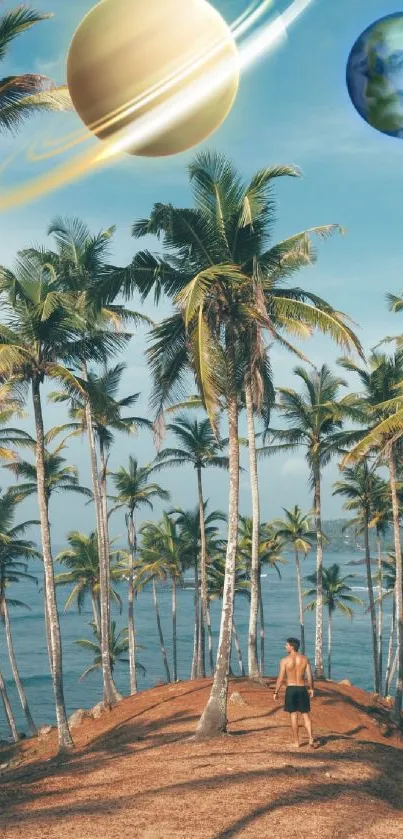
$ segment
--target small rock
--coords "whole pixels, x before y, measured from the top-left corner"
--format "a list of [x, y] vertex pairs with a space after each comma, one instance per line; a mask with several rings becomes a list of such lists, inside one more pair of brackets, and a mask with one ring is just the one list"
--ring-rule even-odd
[[347, 679], [345, 679], [338, 682], [339, 685], [344, 685], [351, 686], [351, 682]]
[[38, 731], [38, 737], [40, 738], [45, 737], [53, 731], [54, 727], [50, 725], [43, 725]]
[[229, 696], [229, 701], [237, 705], [241, 705], [243, 706], [247, 704], [243, 697], [242, 696], [239, 692], [234, 692]]
[[2, 770], [6, 769], [9, 765], [9, 763], [4, 763], [0, 765], [0, 770]]
[[106, 707], [104, 703], [102, 701], [93, 707], [89, 713], [89, 716], [93, 718], [93, 719], [97, 719], [101, 717], [102, 714], [106, 711]]
[[71, 729], [81, 725], [85, 719], [89, 717], [89, 712], [82, 709], [79, 709], [70, 716], [69, 721], [69, 726]]

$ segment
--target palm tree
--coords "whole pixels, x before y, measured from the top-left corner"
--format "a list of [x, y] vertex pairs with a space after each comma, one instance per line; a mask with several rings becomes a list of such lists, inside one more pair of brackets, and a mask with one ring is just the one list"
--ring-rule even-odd
[[[88, 362], [92, 360], [105, 365], [109, 358], [126, 345], [131, 336], [125, 332], [124, 327], [128, 321], [149, 323], [149, 319], [137, 313], [128, 311], [115, 301], [121, 286], [121, 271], [108, 262], [108, 248], [115, 229], [112, 227], [95, 235], [77, 218], [69, 219], [55, 218], [51, 223], [48, 231], [53, 237], [57, 251], [47, 250], [43, 251], [31, 250], [26, 254], [42, 270], [50, 270], [57, 278], [57, 289], [74, 302], [74, 308], [81, 325], [81, 340], [76, 347], [75, 367], [81, 371], [84, 386], [81, 394], [85, 399], [85, 418], [89, 448], [100, 559], [101, 644], [103, 649], [103, 668], [104, 702], [110, 706], [114, 705], [120, 697], [112, 678], [108, 648], [110, 616], [108, 540], [99, 477], [94, 422], [88, 391]], [[78, 392], [74, 391], [71, 395], [77, 398]]]
[[[65, 440], [58, 444], [52, 452], [47, 446], [55, 430], [51, 429], [45, 436], [44, 462], [45, 466], [45, 489], [46, 499], [48, 506], [52, 494], [70, 492], [79, 494], [88, 498], [92, 498], [92, 492], [87, 488], [81, 486], [79, 482], [78, 469], [72, 465], [65, 465], [68, 461], [60, 454], [65, 448]], [[13, 473], [18, 483], [9, 489], [10, 494], [19, 502], [37, 493], [37, 475], [36, 466], [29, 461], [16, 458], [2, 467]], [[32, 441], [32, 447], [35, 448], [35, 441]], [[25, 447], [29, 444], [24, 442]]]
[[374, 509], [375, 494], [380, 492], [380, 488], [385, 484], [376, 472], [374, 465], [369, 465], [365, 458], [357, 465], [343, 469], [343, 479], [335, 482], [333, 495], [342, 495], [348, 499], [342, 507], [347, 511], [355, 511], [357, 516], [350, 524], [358, 525], [364, 534], [366, 571], [367, 577], [367, 585], [371, 622], [374, 677], [374, 688], [376, 693], [380, 694], [381, 678], [379, 663], [379, 645], [376, 610], [373, 587], [369, 538], [369, 528]]
[[[95, 628], [100, 632], [100, 607], [99, 603], [100, 589], [100, 577], [98, 543], [97, 534], [93, 532], [88, 536], [78, 531], [73, 531], [68, 534], [67, 539], [70, 547], [60, 552], [56, 557], [56, 562], [64, 566], [68, 570], [58, 573], [55, 577], [56, 586], [69, 585], [73, 586], [68, 596], [64, 607], [65, 611], [75, 602], [79, 613], [81, 613], [88, 594], [91, 598]], [[121, 578], [121, 551], [110, 551], [111, 560], [110, 575], [111, 582], [119, 582]], [[121, 608], [121, 598], [117, 589], [111, 583], [110, 594], [115, 603]]]
[[204, 513], [204, 501], [202, 481], [202, 470], [208, 467], [228, 468], [228, 458], [219, 454], [226, 442], [218, 443], [208, 416], [200, 421], [197, 419], [191, 420], [183, 414], [167, 426], [167, 430], [173, 434], [180, 448], [166, 448], [159, 452], [155, 460], [155, 468], [190, 465], [196, 470], [200, 527], [200, 536], [201, 620], [199, 637], [196, 678], [203, 678], [205, 674], [205, 637], [207, 625], [207, 554]]
[[285, 518], [274, 522], [278, 537], [283, 540], [285, 545], [293, 546], [295, 557], [298, 597], [300, 627], [301, 645], [301, 650], [304, 655], [305, 652], [305, 637], [304, 612], [299, 554], [302, 553], [305, 558], [312, 548], [312, 544], [316, 537], [316, 533], [311, 528], [311, 514], [303, 514], [298, 505], [295, 505], [292, 511], [284, 508]]
[[[128, 659], [123, 657], [127, 654], [129, 647], [128, 632], [126, 627], [117, 633], [116, 622], [112, 620], [110, 630], [109, 646], [110, 660], [110, 667], [113, 675], [117, 663], [128, 663]], [[102, 668], [102, 654], [100, 642], [100, 634], [95, 622], [90, 622], [96, 640], [92, 641], [88, 639], [79, 639], [73, 642], [82, 648], [92, 652], [94, 659], [93, 664], [88, 667], [83, 673], [79, 680], [85, 679], [90, 673]], [[135, 666], [143, 674], [145, 674], [145, 668], [138, 661]]]
[[[340, 565], [334, 564], [328, 568], [323, 568], [323, 604], [328, 608], [328, 678], [331, 679], [332, 626], [332, 620], [334, 612], [338, 610], [347, 616], [352, 620], [354, 612], [348, 603], [364, 605], [362, 600], [350, 593], [352, 589], [347, 583], [347, 581], [353, 579], [355, 575], [340, 576]], [[311, 597], [316, 597], [317, 592], [316, 585], [317, 579], [315, 573], [307, 577], [308, 581], [316, 587], [314, 588], [304, 592], [304, 596]], [[316, 601], [315, 598], [306, 608], [313, 611], [316, 607]]]
[[183, 563], [182, 559], [183, 545], [178, 531], [177, 523], [165, 512], [162, 519], [158, 524], [146, 523], [142, 530], [146, 544], [143, 548], [142, 557], [145, 563], [139, 575], [139, 581], [142, 574], [149, 578], [157, 576], [164, 580], [168, 574], [171, 580], [172, 590], [172, 639], [173, 661], [173, 681], [177, 682], [177, 641], [176, 622], [177, 600], [177, 584], [182, 582]]
[[9, 725], [12, 737], [14, 742], [18, 742], [19, 737], [14, 716], [8, 695], [4, 678], [0, 669], [0, 694], [3, 704], [7, 721]]
[[390, 489], [387, 482], [380, 479], [379, 487], [375, 492], [372, 501], [372, 518], [370, 523], [370, 527], [375, 527], [377, 544], [378, 567], [377, 571], [378, 593], [378, 656], [379, 678], [380, 685], [382, 685], [383, 671], [383, 572], [382, 543], [388, 531], [392, 518], [392, 509], [391, 504]]
[[[154, 256], [147, 251], [137, 254], [127, 274], [125, 291], [135, 285], [145, 298], [152, 289], [157, 300], [162, 291], [175, 298], [175, 312], [153, 330], [153, 343], [148, 353], [155, 384], [151, 401], [158, 414], [183, 386], [189, 369], [192, 371], [209, 417], [214, 427], [220, 398], [224, 397], [229, 429], [229, 471], [230, 479], [226, 586], [224, 594], [218, 658], [211, 695], [198, 727], [198, 736], [216, 734], [226, 729], [226, 705], [233, 608], [239, 501], [238, 384], [251, 371], [252, 359], [240, 347], [257, 347], [249, 338], [258, 325], [289, 347], [281, 332], [291, 328], [306, 335], [314, 326], [330, 334], [343, 345], [359, 346], [344, 317], [319, 298], [299, 289], [284, 290], [277, 281], [276, 270], [284, 270], [287, 262], [291, 274], [293, 264], [311, 260], [310, 232], [306, 231], [268, 249], [273, 210], [271, 195], [272, 182], [278, 176], [299, 174], [291, 167], [276, 167], [260, 170], [246, 187], [230, 162], [221, 155], [205, 153], [198, 156], [189, 168], [196, 199], [196, 209], [177, 209], [169, 205], [156, 204], [150, 217], [135, 224], [132, 232], [138, 237], [149, 234], [163, 236], [167, 257]], [[313, 230], [325, 237], [338, 228], [334, 225]]]
[[383, 560], [382, 565], [383, 586], [386, 592], [382, 594], [382, 599], [388, 597], [392, 597], [392, 606], [389, 637], [387, 661], [386, 666], [384, 695], [388, 697], [391, 680], [392, 670], [393, 647], [396, 627], [396, 600], [395, 596], [396, 582], [396, 562], [393, 554], [389, 554], [388, 559]]
[[[193, 510], [184, 511], [180, 508], [174, 508], [168, 515], [175, 516], [182, 545], [182, 564], [184, 571], [190, 568], [194, 570], [194, 581], [192, 585], [194, 592], [194, 637], [191, 673], [191, 679], [197, 679], [197, 668], [199, 649], [200, 616], [199, 603], [199, 591], [200, 587], [198, 558], [200, 554], [201, 539], [200, 532], [200, 516], [199, 505]], [[223, 541], [219, 534], [217, 522], [226, 522], [225, 514], [215, 509], [208, 513], [206, 500], [203, 506], [203, 517], [206, 545], [207, 562], [222, 547]], [[207, 619], [208, 653], [211, 675], [213, 675], [214, 669], [210, 609], [207, 601]]]
[[[221, 552], [216, 554], [207, 567], [208, 593], [208, 602], [223, 598], [225, 577], [225, 555]], [[237, 561], [235, 576], [235, 597], [238, 595], [245, 597], [249, 600], [250, 596], [250, 580], [248, 575], [245, 570], [242, 560]], [[235, 620], [233, 620], [232, 633], [238, 660], [239, 668], [241, 676], [245, 676], [245, 672], [238, 633], [236, 627]]]
[[[14, 273], [4, 268], [0, 268], [0, 293], [4, 320], [0, 327], [0, 377], [17, 376], [31, 387], [35, 422], [37, 484], [45, 578], [45, 590], [47, 617], [49, 629], [50, 665], [54, 689], [60, 750], [71, 748], [72, 742], [67, 721], [64, 701], [60, 631], [54, 583], [54, 577], [46, 487], [45, 456], [45, 437], [42, 406], [41, 387], [44, 380], [49, 378], [72, 388], [75, 392], [80, 391], [81, 385], [69, 368], [76, 358], [81, 345], [81, 323], [67, 296], [58, 291], [57, 278], [53, 272], [45, 269], [28, 256], [20, 256]], [[87, 345], [85, 352], [90, 353]]]
[[[268, 522], [260, 524], [258, 557], [259, 563], [259, 577], [258, 581], [260, 629], [260, 652], [259, 675], [264, 676], [265, 658], [265, 628], [264, 607], [261, 583], [261, 575], [263, 566], [275, 570], [281, 580], [281, 573], [278, 565], [287, 563], [282, 554], [285, 542], [277, 533], [273, 523]], [[250, 580], [252, 575], [251, 562], [254, 523], [252, 518], [241, 516], [239, 523], [239, 544], [238, 551]]]
[[114, 499], [115, 503], [114, 510], [125, 508], [125, 520], [126, 524], [129, 550], [129, 560], [127, 564], [128, 596], [128, 627], [129, 649], [130, 685], [131, 694], [135, 694], [137, 690], [135, 650], [134, 600], [135, 594], [135, 582], [137, 547], [137, 530], [135, 517], [138, 510], [142, 507], [146, 506], [153, 510], [153, 503], [154, 499], [169, 500], [169, 493], [150, 480], [154, 468], [149, 465], [140, 468], [137, 459], [130, 455], [128, 468], [122, 467], [115, 473], [113, 473], [113, 478], [117, 495]]
[[309, 371], [297, 366], [294, 371], [303, 384], [303, 390], [301, 394], [292, 389], [280, 388], [279, 409], [289, 428], [282, 430], [269, 429], [274, 444], [260, 449], [261, 455], [271, 455], [281, 450], [294, 450], [300, 447], [305, 448], [311, 486], [313, 490], [313, 508], [316, 534], [317, 556], [316, 565], [317, 583], [315, 648], [315, 677], [324, 679], [323, 650], [323, 607], [322, 584], [323, 554], [323, 536], [321, 518], [321, 477], [323, 468], [328, 464], [334, 454], [341, 451], [349, 435], [341, 433], [343, 416], [347, 410], [347, 402], [339, 397], [339, 390], [346, 385], [343, 379], [332, 374], [325, 363], [319, 370]]
[[[63, 110], [71, 108], [71, 101], [66, 87], [56, 88], [49, 79], [42, 75], [34, 74], [8, 75], [0, 80], [0, 132], [14, 131], [20, 127], [21, 123], [33, 114], [39, 111], [52, 111]], [[38, 13], [26, 5], [21, 5], [4, 13], [0, 18], [0, 62], [7, 57], [8, 50], [13, 41], [34, 25], [52, 17], [52, 15]]]
[[381, 462], [385, 462], [388, 466], [390, 483], [396, 564], [396, 581], [395, 594], [396, 600], [398, 676], [395, 700], [394, 714], [397, 724], [402, 725], [403, 679], [403, 583], [399, 504], [397, 474], [397, 454], [403, 426], [402, 384], [403, 380], [403, 350], [398, 349], [390, 356], [376, 352], [371, 353], [368, 368], [360, 368], [348, 359], [342, 359], [343, 366], [357, 373], [363, 386], [363, 392], [354, 397], [354, 403], [362, 417], [362, 423], [368, 431], [345, 458], [345, 465], [348, 465], [374, 452]]
[[[60, 442], [53, 451], [49, 450], [48, 445], [60, 429], [52, 428], [44, 436], [45, 499], [49, 517], [49, 507], [51, 496], [56, 493], [73, 492], [88, 497], [92, 497], [91, 491], [79, 484], [78, 472], [77, 468], [71, 465], [64, 466], [66, 459], [60, 455], [65, 447], [65, 439]], [[37, 493], [37, 472], [35, 464], [15, 456], [10, 462], [3, 467], [12, 472], [18, 481], [22, 478], [22, 482], [10, 487], [9, 492], [17, 503]], [[49, 633], [49, 618], [47, 610], [46, 585], [46, 580], [44, 584], [45, 599], [45, 627], [49, 658], [51, 661], [51, 649]], [[35, 451], [36, 442], [27, 434], [20, 444], [27, 448], [31, 448]]]
[[[173, 589], [181, 571], [178, 556], [172, 562], [172, 552], [166, 536], [171, 525], [176, 526], [165, 513], [162, 524], [150, 522], [145, 522], [139, 530], [143, 538], [140, 554], [140, 562], [136, 578], [136, 590], [140, 590], [151, 581], [152, 587], [152, 593], [162, 657], [166, 675], [167, 681], [172, 682], [160, 617], [156, 585], [157, 580], [164, 583], [171, 577]], [[173, 630], [175, 633], [176, 619], [173, 619]], [[173, 597], [173, 605], [175, 602], [175, 597]]]
[[30, 608], [26, 604], [14, 598], [9, 597], [7, 593], [10, 585], [26, 580], [30, 580], [36, 583], [38, 579], [27, 572], [27, 562], [34, 557], [40, 556], [33, 542], [23, 538], [27, 529], [38, 522], [27, 521], [18, 525], [14, 525], [16, 503], [11, 494], [7, 493], [0, 497], [0, 619], [4, 622], [9, 659], [20, 702], [25, 715], [30, 733], [35, 735], [36, 729], [19, 672], [13, 643], [10, 620], [9, 607], [17, 607]]

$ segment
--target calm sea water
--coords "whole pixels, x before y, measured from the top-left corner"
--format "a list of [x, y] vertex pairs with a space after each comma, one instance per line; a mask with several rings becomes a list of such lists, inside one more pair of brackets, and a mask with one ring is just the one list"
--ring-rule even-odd
[[[53, 698], [45, 640], [42, 595], [32, 583], [23, 583], [9, 594], [30, 604], [31, 611], [13, 608], [11, 616], [15, 650], [33, 716], [37, 725], [54, 722]], [[90, 708], [102, 699], [101, 675], [97, 671], [81, 682], [80, 675], [92, 663], [91, 655], [73, 643], [78, 638], [93, 638], [88, 622], [93, 619], [90, 604], [81, 616], [72, 608], [65, 614], [62, 609], [68, 592], [65, 588], [58, 591], [63, 648], [63, 664], [66, 705], [69, 713], [78, 708]], [[265, 673], [275, 675], [285, 638], [290, 635], [298, 635], [298, 618], [294, 563], [291, 556], [288, 564], [281, 567], [282, 579], [271, 569], [262, 580], [265, 614], [266, 640]], [[345, 678], [365, 689], [373, 689], [369, 616], [363, 607], [357, 605], [353, 621], [338, 613], [334, 618], [332, 676], [336, 681]], [[137, 642], [144, 647], [137, 656], [148, 672], [138, 678], [140, 689], [148, 688], [165, 679], [151, 595], [146, 589], [138, 598], [136, 604]], [[193, 591], [186, 589], [178, 591], [178, 667], [180, 680], [189, 678], [193, 641]], [[24, 730], [25, 726], [8, 663], [4, 633], [4, 627], [0, 627], [0, 663], [20, 729]], [[336, 562], [343, 567], [343, 572], [357, 575], [351, 583], [356, 595], [367, 601], [363, 566], [352, 568], [347, 565], [351, 556], [328, 553], [325, 557], [325, 565]], [[171, 595], [169, 586], [160, 586], [158, 590], [161, 617], [170, 664], [172, 659]], [[236, 602], [235, 617], [245, 662], [247, 658], [248, 601], [240, 597]], [[116, 667], [116, 683], [122, 694], [128, 693], [128, 665], [121, 663]], [[314, 615], [306, 612], [307, 654], [313, 656]], [[221, 603], [212, 603], [214, 652], [217, 646]], [[310, 556], [303, 563], [303, 575], [313, 573], [316, 557]], [[385, 602], [385, 650], [388, 632], [391, 600]], [[0, 708], [0, 737], [6, 734], [3, 708]], [[114, 615], [119, 628], [127, 623], [124, 613]], [[237, 660], [233, 657], [233, 671], [237, 673]], [[34, 572], [40, 577], [40, 566]]]

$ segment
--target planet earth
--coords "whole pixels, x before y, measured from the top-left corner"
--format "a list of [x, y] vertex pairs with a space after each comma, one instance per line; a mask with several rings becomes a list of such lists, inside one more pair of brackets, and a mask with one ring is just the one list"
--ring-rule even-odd
[[403, 12], [397, 12], [375, 21], [359, 36], [350, 53], [347, 65], [346, 77], [349, 95], [356, 110], [369, 125], [386, 135], [403, 139]]

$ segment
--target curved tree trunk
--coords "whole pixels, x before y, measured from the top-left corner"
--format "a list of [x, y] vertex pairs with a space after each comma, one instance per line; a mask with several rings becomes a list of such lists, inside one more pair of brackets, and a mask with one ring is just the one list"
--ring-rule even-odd
[[47, 612], [49, 623], [49, 633], [51, 656], [51, 671], [55, 700], [57, 725], [58, 729], [59, 749], [63, 750], [71, 748], [73, 744], [68, 725], [64, 699], [61, 638], [55, 588], [53, 560], [51, 550], [50, 529], [46, 496], [45, 469], [44, 450], [45, 452], [43, 420], [39, 379], [34, 378], [32, 382], [32, 391], [36, 436], [36, 456], [37, 488], [44, 569], [46, 584]]
[[378, 569], [378, 643], [377, 647], [378, 653], [378, 672], [379, 692], [382, 692], [383, 667], [383, 580], [382, 557], [382, 551], [381, 538], [377, 534]]
[[13, 713], [9, 699], [4, 679], [0, 669], [0, 695], [2, 699], [5, 711], [5, 714], [11, 731], [12, 737], [14, 742], [18, 742], [19, 738]]
[[46, 580], [44, 574], [43, 584], [44, 606], [44, 613], [45, 631], [46, 641], [49, 661], [50, 671], [52, 675], [53, 669], [52, 651], [51, 646], [50, 637], [48, 605], [47, 595], [46, 588]]
[[174, 577], [172, 577], [172, 628], [173, 634], [172, 638], [173, 650], [173, 681], [177, 682], [178, 678], [177, 669], [177, 594], [176, 581]]
[[364, 510], [364, 534], [365, 556], [367, 583], [371, 624], [372, 646], [373, 665], [374, 677], [374, 689], [376, 693], [380, 693], [379, 671], [378, 654], [378, 645], [377, 628], [376, 611], [373, 588], [372, 574], [369, 541], [369, 510]]
[[99, 445], [100, 453], [100, 464], [101, 468], [100, 485], [100, 489], [102, 508], [102, 518], [104, 531], [105, 566], [107, 574], [107, 584], [108, 596], [107, 600], [108, 614], [108, 625], [110, 626], [111, 621], [110, 610], [110, 592], [111, 588], [110, 577], [110, 547], [109, 532], [108, 513], [107, 490], [107, 465], [104, 447], [101, 441]]
[[398, 662], [398, 650], [396, 649], [395, 655], [393, 661], [391, 669], [390, 679], [390, 683], [393, 684], [393, 681], [397, 670]]
[[198, 665], [199, 636], [200, 626], [199, 603], [199, 588], [198, 565], [198, 557], [196, 552], [194, 560], [195, 563], [194, 568], [194, 634], [193, 653], [191, 673], [191, 680], [197, 679]]
[[92, 604], [94, 620], [95, 625], [98, 639], [100, 639], [100, 617], [99, 604], [99, 600], [96, 594], [92, 591], [91, 596]]
[[259, 553], [260, 511], [258, 475], [256, 448], [256, 441], [252, 392], [251, 385], [249, 377], [245, 382], [245, 394], [248, 431], [250, 477], [252, 508], [252, 534], [250, 580], [250, 605], [248, 639], [248, 670], [250, 678], [259, 678], [259, 669], [257, 649], [257, 632], [260, 582]]
[[325, 679], [323, 659], [323, 541], [321, 515], [321, 490], [320, 467], [317, 463], [314, 468], [314, 514], [317, 544], [317, 555], [316, 568], [317, 582], [316, 605], [315, 649], [315, 669], [314, 673], [315, 679]]
[[102, 660], [103, 694], [104, 703], [110, 707], [114, 706], [121, 698], [114, 683], [111, 667], [109, 647], [110, 627], [110, 614], [109, 601], [110, 597], [109, 580], [109, 559], [105, 541], [105, 532], [102, 500], [99, 482], [95, 439], [91, 409], [87, 401], [85, 408], [86, 422], [90, 453], [92, 478], [96, 516], [99, 559], [100, 599], [100, 616], [101, 624], [100, 643]]
[[303, 599], [302, 588], [301, 575], [299, 555], [297, 548], [295, 548], [295, 556], [296, 570], [297, 584], [298, 596], [299, 612], [300, 632], [301, 648], [302, 654], [305, 654], [305, 635], [304, 616]]
[[236, 651], [237, 653], [239, 669], [242, 676], [245, 676], [245, 670], [243, 662], [242, 653], [239, 639], [235, 623], [233, 620], [233, 625], [232, 630], [235, 646]]
[[130, 554], [130, 563], [128, 585], [128, 630], [129, 652], [130, 690], [131, 695], [137, 694], [136, 651], [134, 615], [135, 561], [137, 543], [134, 519], [134, 510], [130, 510], [129, 514], [126, 515], [126, 521], [128, 536], [128, 542]]
[[201, 586], [200, 590], [201, 606], [201, 616], [199, 632], [197, 678], [205, 678], [205, 643], [207, 627], [207, 598], [208, 594], [207, 587], [207, 562], [206, 541], [204, 511], [204, 504], [202, 482], [201, 471], [201, 467], [197, 466], [197, 473], [198, 495], [199, 515], [200, 537], [201, 552], [200, 550], [200, 568]]
[[328, 610], [328, 675], [329, 681], [331, 678], [331, 663], [332, 641], [332, 613], [330, 607]]
[[166, 649], [164, 641], [159, 610], [155, 580], [154, 577], [152, 581], [153, 601], [154, 607], [156, 615], [157, 625], [161, 649], [162, 657], [168, 683], [171, 682], [170, 672], [167, 657]]
[[396, 470], [393, 447], [391, 445], [388, 460], [392, 500], [394, 539], [396, 566], [396, 585], [395, 589], [396, 609], [397, 633], [397, 683], [395, 699], [394, 716], [395, 720], [400, 727], [402, 720], [401, 714], [402, 710], [403, 690], [403, 589], [402, 566], [402, 559], [400, 537], [400, 524], [399, 507], [397, 493]]
[[211, 617], [210, 608], [210, 603], [208, 599], [207, 604], [207, 620], [208, 642], [209, 660], [210, 674], [213, 676], [214, 672], [213, 647], [212, 636]]
[[264, 677], [265, 663], [265, 630], [264, 607], [260, 575], [261, 575], [261, 571], [259, 568], [259, 604], [260, 626], [260, 654], [259, 671], [261, 676]]
[[393, 648], [393, 643], [395, 635], [396, 623], [396, 600], [393, 592], [392, 615], [391, 613], [390, 624], [389, 638], [388, 649], [388, 657], [386, 662], [385, 683], [385, 696], [389, 696], [390, 680], [390, 676], [392, 664]]
[[210, 697], [199, 722], [196, 733], [197, 738], [217, 735], [226, 731], [227, 723], [226, 711], [232, 632], [235, 589], [235, 575], [238, 529], [239, 499], [239, 453], [238, 430], [238, 409], [235, 379], [235, 371], [234, 348], [227, 339], [227, 361], [231, 383], [228, 395], [229, 453], [229, 494], [228, 535], [220, 632], [215, 673]]
[[391, 673], [393, 650], [393, 645], [395, 633], [396, 613], [396, 603], [395, 596], [393, 596], [392, 612], [391, 619], [389, 639], [388, 648], [388, 652], [386, 668], [385, 681], [385, 686], [384, 695], [388, 696], [389, 694], [391, 678]]
[[9, 658], [14, 680], [16, 685], [20, 700], [27, 722], [30, 734], [32, 735], [36, 733], [36, 727], [31, 714], [23, 685], [20, 677], [12, 639], [8, 606], [6, 598], [4, 596], [2, 603], [1, 611], [4, 617], [6, 635]]

